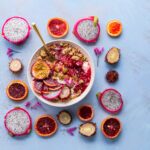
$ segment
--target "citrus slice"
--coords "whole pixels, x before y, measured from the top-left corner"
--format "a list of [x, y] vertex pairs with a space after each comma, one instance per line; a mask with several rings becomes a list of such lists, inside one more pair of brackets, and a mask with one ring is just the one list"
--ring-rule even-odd
[[34, 127], [36, 132], [39, 136], [46, 137], [51, 136], [56, 133], [56, 132], [58, 128], [57, 122], [55, 120], [52, 116], [48, 115], [44, 114], [46, 115], [43, 115], [39, 117], [36, 119]]
[[122, 32], [122, 23], [118, 20], [112, 20], [108, 22], [107, 27], [107, 32], [110, 36], [114, 37], [118, 37]]
[[47, 26], [48, 33], [53, 37], [55, 38], [59, 38], [63, 37], [68, 33], [69, 27], [68, 23], [63, 19], [61, 18], [53, 18], [49, 20]]
[[114, 89], [107, 89], [101, 93], [96, 94], [98, 95], [98, 98], [99, 102], [104, 109], [105, 110], [110, 113], [115, 114], [119, 112], [119, 110], [120, 112], [123, 106], [123, 102], [121, 94], [116, 90]]
[[91, 121], [93, 119], [94, 115], [94, 110], [92, 106], [88, 104], [84, 105], [83, 105], [78, 108], [77, 115], [81, 121]]
[[5, 116], [4, 121], [5, 127], [8, 131], [8, 133], [12, 136], [23, 136], [29, 134], [31, 130], [32, 126], [31, 118], [28, 112], [22, 108], [17, 107], [13, 109], [10, 110], [10, 112], [9, 110]]
[[50, 68], [46, 62], [42, 60], [37, 60], [33, 65], [31, 69], [32, 75], [35, 79], [37, 79], [41, 80], [49, 77], [50, 72]]
[[6, 89], [7, 96], [11, 99], [15, 101], [19, 101], [23, 100], [27, 97], [28, 93], [28, 88], [26, 84], [27, 83], [22, 82], [24, 81], [18, 80], [12, 80], [14, 81], [10, 82]]
[[105, 119], [104, 119], [101, 124], [101, 128], [100, 126], [102, 132], [104, 136], [110, 139], [114, 139], [118, 137], [122, 129], [122, 127], [121, 123], [119, 119], [115, 117], [109, 117]]

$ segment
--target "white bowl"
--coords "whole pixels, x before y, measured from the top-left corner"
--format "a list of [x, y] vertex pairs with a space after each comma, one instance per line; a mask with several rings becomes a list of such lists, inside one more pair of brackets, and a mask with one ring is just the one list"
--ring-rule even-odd
[[42, 47], [36, 51], [35, 51], [30, 60], [29, 63], [27, 71], [27, 76], [29, 84], [30, 87], [34, 95], [41, 101], [48, 105], [58, 107], [65, 107], [73, 105], [79, 102], [85, 98], [85, 97], [90, 91], [92, 87], [94, 81], [95, 75], [95, 70], [93, 61], [89, 53], [81, 46], [71, 41], [65, 40], [55, 40], [53, 41], [52, 41], [46, 44], [49, 44], [47, 45], [54, 43], [62, 42], [66, 42], [69, 43], [75, 47], [79, 48], [80, 50], [87, 58], [91, 67], [91, 79], [89, 84], [85, 91], [78, 97], [71, 100], [67, 102], [61, 102], [55, 103], [47, 100], [42, 97], [35, 92], [34, 92], [32, 84], [32, 81], [33, 79], [31, 75], [31, 67], [36, 60], [36, 59], [39, 54], [40, 50], [44, 48], [45, 47]]

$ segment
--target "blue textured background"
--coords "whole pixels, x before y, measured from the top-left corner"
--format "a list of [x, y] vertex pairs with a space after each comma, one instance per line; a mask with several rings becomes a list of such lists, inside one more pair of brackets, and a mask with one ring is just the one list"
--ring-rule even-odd
[[[64, 39], [72, 40], [83, 45], [91, 54], [96, 65], [96, 59], [93, 50], [94, 46], [105, 46], [105, 51], [100, 58], [100, 64], [96, 71], [96, 78], [92, 90], [82, 103], [86, 103], [89, 102], [94, 106], [96, 114], [94, 120], [98, 126], [97, 133], [95, 137], [87, 139], [79, 135], [76, 130], [74, 138], [61, 131], [64, 127], [60, 126], [59, 131], [53, 137], [44, 139], [37, 136], [34, 131], [29, 136], [22, 138], [13, 138], [8, 135], [3, 124], [3, 118], [6, 112], [13, 107], [18, 106], [24, 106], [24, 103], [14, 103], [7, 98], [5, 91], [7, 84], [13, 79], [21, 79], [27, 82], [26, 71], [27, 73], [27, 63], [34, 51], [42, 45], [33, 30], [28, 40], [22, 46], [14, 46], [7, 42], [2, 38], [0, 38], [0, 57], [1, 61], [0, 66], [0, 150], [32, 150], [30, 149], [38, 150], [44, 149], [61, 150], [59, 149], [68, 150], [94, 150], [107, 150], [111, 149], [116, 150], [150, 150], [150, 88], [149, 84], [150, 72], [149, 66], [150, 62], [150, 57], [149, 53], [150, 49], [150, 0], [116, 0], [112, 1], [108, 0], [93, 0], [89, 1], [85, 0], [74, 0], [76, 1], [67, 0], [1, 0], [0, 9], [0, 26], [2, 26], [3, 22], [9, 17], [16, 15], [24, 17], [31, 23], [36, 22], [40, 29], [44, 37], [47, 42], [53, 39], [47, 34], [46, 26], [48, 19], [52, 17], [61, 17], [66, 19], [71, 27], [68, 36]], [[114, 142], [105, 139], [99, 130], [99, 126], [102, 120], [109, 115], [99, 106], [95, 97], [96, 91], [100, 91], [110, 87], [116, 88], [122, 93], [124, 101], [124, 106], [122, 111], [118, 116], [121, 120], [123, 124], [123, 131], [120, 137]], [[78, 41], [72, 33], [73, 24], [75, 23], [77, 19], [84, 17], [90, 16], [95, 15], [99, 17], [101, 28], [101, 35], [98, 42], [94, 45], [87, 45]], [[106, 72], [112, 67], [108, 65], [104, 62], [104, 57], [108, 49], [113, 46], [119, 47], [121, 50], [121, 62], [114, 68], [120, 73], [120, 80], [114, 85], [110, 85], [106, 82], [104, 77]], [[24, 71], [19, 75], [14, 75], [9, 71], [8, 66], [9, 59], [6, 54], [7, 47], [13, 48], [22, 52], [13, 56], [21, 59], [24, 65]], [[123, 24], [123, 33], [121, 37], [117, 39], [112, 39], [107, 35], [105, 30], [107, 22], [111, 19], [116, 19], [114, 18], [120, 19]], [[34, 110], [29, 109], [33, 120], [40, 114], [46, 113], [42, 109]], [[60, 109], [55, 108], [44, 105], [47, 112], [55, 116]], [[81, 122], [75, 117], [71, 126], [78, 126]], [[74, 115], [77, 107], [81, 104], [79, 104], [68, 108]], [[33, 94], [29, 93], [28, 101], [34, 98]]]

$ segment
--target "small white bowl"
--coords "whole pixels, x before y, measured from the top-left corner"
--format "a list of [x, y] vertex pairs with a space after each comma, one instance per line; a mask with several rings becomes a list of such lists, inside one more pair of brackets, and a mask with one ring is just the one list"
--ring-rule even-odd
[[36, 59], [39, 54], [40, 50], [44, 48], [45, 47], [42, 47], [36, 51], [35, 51], [30, 60], [28, 66], [27, 72], [27, 76], [29, 84], [30, 87], [34, 95], [41, 101], [48, 105], [58, 107], [65, 107], [73, 105], [79, 102], [85, 98], [85, 97], [90, 91], [92, 87], [94, 81], [95, 75], [95, 70], [93, 61], [89, 53], [81, 46], [71, 41], [65, 40], [56, 40], [52, 41], [46, 44], [49, 44], [47, 45], [54, 43], [63, 42], [68, 43], [72, 45], [77, 48], [79, 48], [82, 53], [86, 56], [89, 62], [91, 69], [91, 79], [89, 84], [85, 91], [78, 97], [71, 100], [67, 102], [57, 102], [57, 103], [49, 101], [45, 99], [41, 96], [39, 95], [35, 92], [34, 92], [32, 84], [32, 80], [33, 80], [31, 73], [31, 67], [36, 60]]

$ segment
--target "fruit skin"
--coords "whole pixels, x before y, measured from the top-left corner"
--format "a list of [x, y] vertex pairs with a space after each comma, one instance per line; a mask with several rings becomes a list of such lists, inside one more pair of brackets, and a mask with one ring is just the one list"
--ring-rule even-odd
[[[6, 114], [4, 118], [4, 123], [5, 127], [10, 135], [13, 136], [24, 136], [30, 133], [32, 128], [32, 121], [30, 116], [28, 112], [24, 109], [20, 107], [16, 107], [13, 109], [9, 110]], [[10, 130], [8, 129], [6, 123], [7, 115], [13, 111], [15, 110], [21, 110], [25, 112], [28, 116], [30, 121], [30, 125], [23, 134], [18, 134], [14, 133]]]
[[[9, 98], [15, 101], [19, 101], [23, 100], [27, 97], [28, 93], [28, 87], [25, 82], [24, 82], [20, 80], [12, 80], [8, 85], [6, 89], [6, 93]], [[17, 98], [12, 97], [9, 93], [9, 87], [14, 83], [18, 83], [23, 85], [25, 89], [25, 93], [23, 97]]]
[[[97, 96], [99, 102], [103, 108], [103, 109], [112, 114], [116, 114], [121, 111], [123, 106], [123, 102], [121, 94], [116, 90], [112, 88], [111, 88], [104, 90], [102, 93], [98, 93]], [[113, 91], [119, 94], [121, 102], [120, 108], [118, 108], [118, 110], [113, 111], [108, 109], [103, 105], [102, 100], [101, 100], [104, 93], [110, 90], [114, 90]]]
[[[107, 27], [106, 27], [108, 35], [110, 35], [112, 37], [117, 37], [121, 35], [122, 31], [122, 23], [118, 20], [112, 20], [107, 23]], [[119, 29], [118, 33], [114, 34], [116, 33], [112, 33], [109, 31], [109, 27], [111, 23], [115, 23], [115, 22], [119, 24], [120, 26], [120, 31]]]
[[[55, 38], [61, 38], [67, 35], [69, 29], [69, 25], [68, 25], [67, 21], [61, 18], [56, 17], [56, 18], [49, 19], [47, 25], [47, 30], [49, 34], [50, 35]], [[49, 27], [50, 22], [54, 20], [59, 20], [63, 21], [66, 25], [66, 31], [61, 35], [60, 36], [58, 35], [53, 34], [50, 30]]]
[[[107, 53], [105, 57], [105, 61], [110, 64], [112, 65], [118, 63], [120, 59], [120, 55], [121, 57], [120, 53], [120, 49], [116, 48], [117, 47], [112, 47]], [[114, 49], [117, 49], [119, 54], [119, 56], [118, 60], [114, 61], [113, 63], [108, 60], [108, 56], [110, 51]]]
[[[115, 117], [110, 116], [106, 118], [102, 121], [100, 128], [100, 129], [105, 137], [111, 139], [116, 139], [119, 135], [122, 130], [122, 125], [119, 119]], [[118, 132], [115, 136], [111, 136], [107, 135], [103, 129], [103, 127], [106, 121], [112, 118], [113, 118], [117, 120], [120, 124], [120, 128]]]
[[96, 37], [95, 38], [91, 40], [87, 40], [82, 38], [77, 31], [77, 28], [80, 23], [85, 20], [90, 20], [94, 21], [94, 16], [92, 16], [88, 18], [85, 18], [78, 20], [76, 24], [74, 26], [73, 32], [76, 37], [80, 40], [87, 43], [92, 43], [96, 42], [100, 34], [100, 26], [101, 25], [97, 24], [98, 28], [98, 32]]
[[108, 71], [106, 75], [106, 79], [109, 83], [113, 83], [117, 81], [119, 77], [119, 76], [118, 72], [114, 70], [109, 70], [111, 71]]
[[[82, 124], [79, 126], [79, 133], [84, 136], [86, 137], [90, 137], [95, 135], [96, 133], [96, 123], [91, 122], [87, 122]], [[95, 125], [95, 132], [89, 136], [86, 135], [81, 133], [80, 130], [83, 125], [88, 124], [88, 123], [93, 125], [94, 127]]]
[[[23, 66], [20, 59], [12, 59], [9, 63], [9, 67], [10, 71], [12, 71], [14, 73], [19, 73], [23, 68]], [[20, 68], [17, 70], [16, 71], [12, 69], [11, 70], [11, 66], [10, 68], [11, 64], [13, 61], [17, 61], [20, 62]]]
[[[40, 116], [36, 119], [34, 126], [35, 131], [39, 136], [44, 137], [53, 136], [51, 135], [55, 134], [58, 129], [58, 125], [54, 118], [50, 115], [45, 114]], [[38, 131], [36, 125], [37, 127], [38, 120], [42, 118], [45, 118], [43, 117], [47, 117], [52, 119], [55, 123], [55, 130], [52, 132], [48, 134], [43, 134]]]
[[[72, 116], [70, 112], [66, 110], [63, 110], [58, 113], [60, 114], [57, 114], [57, 118], [59, 122], [63, 125], [67, 125], [71, 124], [72, 120]], [[70, 122], [69, 122], [66, 124], [62, 123], [60, 119], [60, 117], [61, 113], [65, 113], [64, 112], [68, 114], [70, 117]]]
[[[18, 16], [15, 16], [8, 18], [4, 23], [2, 27], [2, 35], [6, 40], [10, 42], [18, 45], [21, 44], [29, 37], [31, 28], [27, 20], [24, 18]], [[28, 27], [28, 33], [27, 34], [23, 39], [16, 42], [12, 41], [5, 36], [4, 30], [5, 24], [10, 20], [14, 18], [19, 18], [23, 20], [27, 23]]]
[[[93, 119], [94, 115], [94, 111], [93, 107], [89, 104], [85, 104], [81, 106], [80, 106], [77, 111], [77, 115], [80, 120], [86, 122], [91, 121]], [[84, 107], [89, 107], [91, 109], [92, 113], [90, 118], [85, 119], [80, 116], [80, 109]]]

